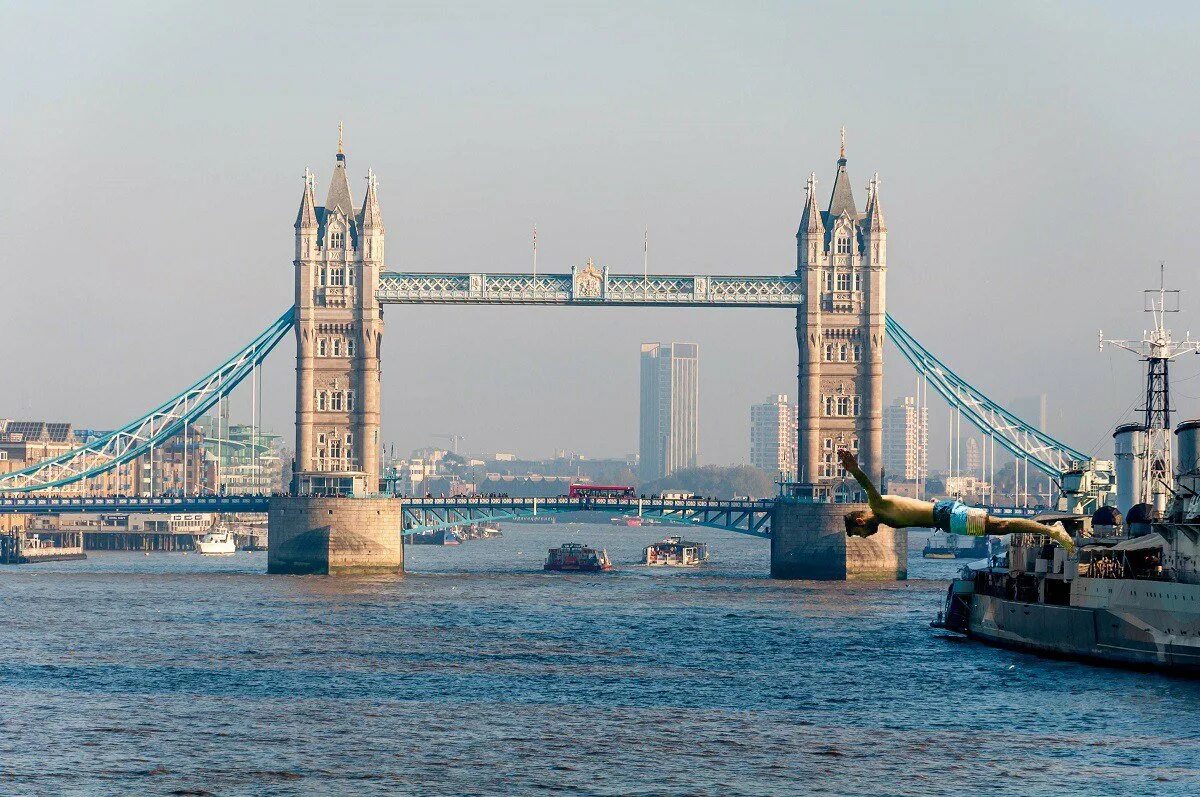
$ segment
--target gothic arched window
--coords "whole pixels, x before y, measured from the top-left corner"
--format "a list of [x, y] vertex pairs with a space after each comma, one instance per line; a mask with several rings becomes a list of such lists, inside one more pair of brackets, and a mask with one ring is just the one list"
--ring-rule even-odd
[[846, 416], [850, 414], [850, 397], [846, 396], [839, 396], [837, 399], [837, 414], [840, 416]]
[[339, 391], [333, 391], [331, 395], [331, 409], [334, 411], [341, 411], [343, 407], [343, 394]]
[[326, 391], [319, 391], [317, 398], [317, 411], [326, 411], [328, 404], [328, 395]]
[[850, 238], [847, 236], [841, 236], [837, 238], [836, 250], [838, 254], [849, 254], [851, 250], [850, 243]]
[[320, 357], [324, 357], [328, 356], [328, 339], [322, 337], [317, 340], [317, 355]]
[[332, 339], [332, 356], [337, 357], [341, 357], [342, 342], [341, 338], [336, 337]]
[[346, 345], [346, 351], [347, 357], [354, 357], [356, 353], [356, 344], [355, 340], [351, 338], [347, 340]]
[[825, 399], [825, 416], [833, 416], [834, 412], [834, 398], [828, 395]]
[[344, 233], [339, 231], [331, 232], [330, 239], [330, 247], [333, 249], [340, 249], [344, 248]]

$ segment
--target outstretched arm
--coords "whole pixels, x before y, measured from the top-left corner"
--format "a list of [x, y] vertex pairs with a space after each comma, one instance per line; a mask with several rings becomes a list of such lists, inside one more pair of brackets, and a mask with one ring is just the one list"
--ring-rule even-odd
[[844, 469], [853, 476], [867, 494], [869, 501], [873, 507], [882, 500], [882, 497], [867, 475], [862, 470], [853, 454], [849, 450], [841, 449], [837, 453]]

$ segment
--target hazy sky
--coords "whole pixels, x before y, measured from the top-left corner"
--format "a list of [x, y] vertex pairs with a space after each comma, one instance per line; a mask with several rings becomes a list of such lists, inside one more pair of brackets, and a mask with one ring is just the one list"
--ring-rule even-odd
[[[531, 224], [539, 225], [539, 270], [562, 271], [591, 257], [619, 272], [641, 271], [642, 227], [650, 227], [651, 268], [665, 273], [790, 273], [806, 174], [816, 169], [826, 202], [841, 124], [847, 126], [849, 169], [860, 205], [870, 173], [879, 171], [889, 230], [889, 308], [925, 345], [997, 399], [1048, 392], [1054, 432], [1081, 449], [1109, 451], [1111, 428], [1139, 398], [1141, 376], [1133, 356], [1096, 349], [1096, 331], [1141, 337], [1141, 289], [1156, 284], [1160, 259], [1172, 285], [1186, 290], [1176, 331], [1199, 328], [1197, 160], [1200, 15], [1194, 4], [996, 3], [349, 4], [165, 3], [90, 5], [0, 2], [1, 115], [3, 310], [0, 320], [0, 416], [60, 419], [103, 429], [122, 423], [171, 395], [254, 336], [291, 302], [293, 228], [304, 166], [315, 169], [323, 198], [342, 119], [357, 202], [368, 166], [378, 173], [391, 268], [438, 271], [526, 271]], [[701, 351], [701, 457], [708, 463], [747, 460], [749, 405], [774, 392], [795, 393], [794, 317], [785, 310], [389, 307], [384, 353], [384, 437], [405, 449], [434, 443], [431, 433], [462, 433], [468, 449], [544, 455], [559, 447], [616, 456], [636, 449], [638, 344], [650, 340], [697, 341]], [[266, 369], [266, 425], [292, 436], [293, 368], [290, 338]], [[1200, 361], [1194, 355], [1175, 367], [1175, 397], [1182, 418], [1200, 415]], [[886, 365], [888, 397], [911, 392], [913, 373], [892, 349]], [[945, 442], [935, 413], [935, 464]]]

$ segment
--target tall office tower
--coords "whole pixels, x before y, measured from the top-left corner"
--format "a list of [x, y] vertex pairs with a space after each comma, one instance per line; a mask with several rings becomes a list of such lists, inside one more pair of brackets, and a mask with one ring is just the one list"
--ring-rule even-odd
[[884, 409], [882, 425], [883, 467], [888, 480], [916, 481], [927, 477], [928, 421], [927, 408], [919, 407], [913, 397], [902, 397]]
[[787, 395], [775, 395], [767, 398], [764, 403], [752, 405], [750, 415], [750, 464], [773, 476], [781, 472], [789, 474], [794, 470], [796, 461], [796, 443], [797, 411], [795, 406], [790, 404]]
[[644, 343], [641, 348], [640, 455], [640, 477], [644, 482], [663, 477], [676, 470], [696, 466], [698, 447], [698, 345], [691, 343]]
[[808, 180], [807, 199], [797, 235], [797, 275], [805, 280], [803, 306], [797, 310], [797, 339], [800, 357], [798, 387], [798, 481], [806, 483], [844, 483], [845, 475], [835, 456], [842, 447], [856, 453], [864, 471], [878, 481], [882, 466], [881, 448], [883, 359], [886, 303], [885, 293], [887, 230], [880, 201], [878, 177], [869, 181], [864, 212], [858, 212], [849, 181], [844, 138], [827, 210], [818, 208], [815, 172]]

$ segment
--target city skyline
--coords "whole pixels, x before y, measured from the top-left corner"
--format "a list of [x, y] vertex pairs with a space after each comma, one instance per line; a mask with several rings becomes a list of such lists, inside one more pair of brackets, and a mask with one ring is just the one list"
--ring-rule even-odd
[[[1138, 392], [1137, 363], [1093, 351], [1094, 329], [1135, 330], [1141, 322], [1138, 291], [1154, 282], [1157, 261], [1167, 261], [1167, 281], [1185, 290], [1181, 328], [1200, 311], [1186, 246], [1197, 166], [1185, 156], [1190, 118], [1173, 103], [1195, 58], [1177, 25], [1150, 40], [1126, 35], [1157, 17], [1112, 7], [1080, 18], [1043, 7], [944, 10], [916, 4], [856, 21], [854, 31], [869, 46], [844, 68], [861, 91], [850, 96], [804, 77], [810, 64], [836, 56], [835, 37], [820, 37], [799, 53], [788, 34], [819, 21], [836, 30], [849, 25], [829, 8], [706, 16], [676, 42], [685, 61], [707, 62], [713, 31], [757, 55], [732, 70], [693, 73], [658, 67], [659, 52], [646, 40], [613, 37], [602, 24], [584, 34], [590, 46], [619, 57], [576, 63], [569, 83], [590, 105], [562, 104], [568, 82], [545, 78], [541, 65], [568, 34], [563, 19], [544, 19], [525, 59], [503, 59], [488, 80], [464, 63], [384, 105], [366, 99], [396, 89], [391, 76], [419, 71], [429, 52], [416, 30], [472, 33], [489, 25], [430, 11], [413, 31], [404, 8], [372, 14], [368, 42], [408, 42], [407, 47], [364, 47], [347, 55], [365, 84], [334, 88], [333, 76], [311, 75], [303, 94], [339, 97], [316, 113], [291, 90], [278, 94], [282, 65], [261, 63], [273, 41], [317, 46], [311, 16], [284, 20], [250, 8], [228, 32], [221, 17], [179, 8], [158, 18], [83, 9], [65, 28], [48, 8], [23, 8], [8, 57], [45, 62], [25, 87], [8, 86], [7, 147], [0, 160], [27, 212], [0, 220], [13, 262], [50, 262], [25, 274], [25, 289], [39, 302], [16, 301], [0, 324], [8, 338], [40, 330], [38, 351], [4, 350], [0, 366], [26, 375], [3, 400], [0, 416], [60, 418], [108, 429], [134, 416], [227, 355], [289, 299], [290, 221], [304, 163], [326, 181], [342, 118], [358, 196], [367, 167], [379, 173], [392, 237], [387, 264], [451, 271], [470, 269], [482, 246], [504, 271], [529, 268], [531, 228], [539, 226], [539, 269], [560, 272], [591, 257], [624, 272], [640, 272], [646, 227], [651, 265], [659, 270], [788, 274], [807, 173], [818, 170], [822, 195], [844, 123], [851, 184], [860, 193], [871, 171], [880, 169], [893, 235], [889, 308], [919, 336], [1001, 402], [1046, 389], [1055, 408], [1069, 404], [1065, 383], [1103, 386], [1088, 408], [1065, 415], [1056, 434], [1080, 448], [1108, 454], [1112, 430]], [[560, 315], [551, 310], [420, 307], [402, 311], [412, 334], [393, 340], [384, 357], [383, 437], [419, 446], [429, 431], [457, 426], [482, 449], [505, 447], [519, 433], [539, 452], [566, 445], [618, 456], [636, 446], [636, 409], [619, 398], [635, 389], [637, 374], [620, 367], [623, 348], [648, 339], [695, 339], [726, 388], [712, 394], [701, 430], [707, 462], [737, 462], [744, 456], [744, 429], [724, 422], [767, 393], [793, 392], [788, 321], [751, 314], [640, 312]], [[282, 357], [265, 368], [264, 423], [280, 431], [290, 426], [290, 369]], [[908, 57], [925, 38], [922, 24], [957, 31], [947, 46], [973, 69], [942, 70], [936, 55]], [[1113, 46], [1169, 68], [1150, 85], [1090, 54]], [[1111, 218], [1160, 230], [1152, 246], [1099, 221], [1069, 236], [1055, 234], [1052, 218]], [[886, 353], [885, 399], [912, 393], [912, 376], [891, 348]], [[185, 70], [177, 65], [211, 57], [178, 32], [223, 40], [222, 69]], [[85, 407], [69, 374], [82, 368], [123, 377], [94, 383]], [[1063, 59], [1084, 63], [1097, 80], [1066, 82], [1054, 65]], [[159, 71], [134, 70], [131, 53], [171, 53]], [[1016, 66], [984, 30], [1000, 30], [1026, 54]], [[442, 103], [412, 124], [427, 95], [478, 97], [478, 102]], [[975, 297], [981, 288], [1003, 319], [945, 297]], [[690, 100], [663, 108], [656, 100], [664, 87]], [[556, 387], [528, 402], [529, 378]], [[945, 408], [931, 401], [931, 428], [944, 429]], [[1180, 413], [1200, 415], [1200, 402], [1181, 395]], [[666, 24], [670, 14], [648, 10], [646, 25]], [[1178, 365], [1180, 381], [1198, 372], [1189, 360]], [[215, 91], [236, 73], [239, 93]], [[942, 464], [944, 446], [932, 446], [931, 466]], [[500, 45], [484, 39], [478, 60]], [[1197, 14], [1181, 5], [1171, 20]], [[915, 27], [895, 28], [898, 13]], [[1118, 97], [1126, 113], [1108, 113]]]

